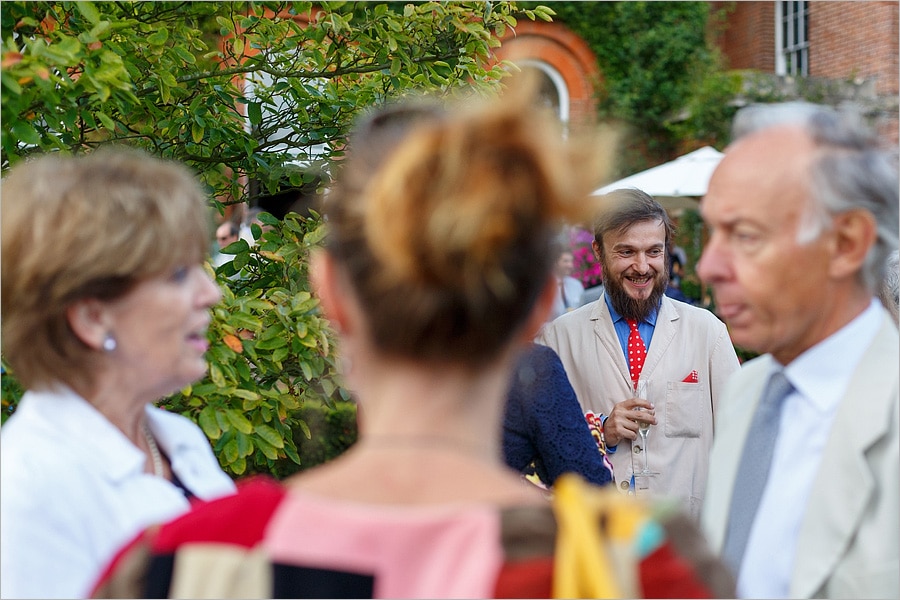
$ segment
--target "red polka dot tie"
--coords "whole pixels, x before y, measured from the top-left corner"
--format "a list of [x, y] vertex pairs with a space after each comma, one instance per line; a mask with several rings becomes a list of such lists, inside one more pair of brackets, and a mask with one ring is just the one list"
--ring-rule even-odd
[[626, 320], [630, 328], [630, 332], [628, 340], [628, 354], [630, 373], [633, 382], [637, 382], [640, 376], [646, 356], [646, 347], [639, 333], [637, 321], [633, 320]]

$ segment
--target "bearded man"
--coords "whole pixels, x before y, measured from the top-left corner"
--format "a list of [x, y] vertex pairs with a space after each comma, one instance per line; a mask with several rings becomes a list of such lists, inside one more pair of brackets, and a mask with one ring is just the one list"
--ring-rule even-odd
[[[544, 326], [536, 341], [554, 349], [561, 359], [589, 423], [601, 424], [604, 447], [614, 467], [616, 486], [625, 492], [669, 497], [679, 500], [683, 509], [699, 520], [705, 490], [717, 399], [728, 377], [739, 369], [739, 362], [725, 325], [711, 312], [664, 296], [669, 280], [667, 264], [674, 228], [664, 208], [650, 196], [636, 188], [613, 191], [602, 199], [607, 207], [595, 223], [593, 249], [604, 270], [604, 293], [598, 300], [563, 315]], [[646, 382], [646, 398], [636, 398], [637, 381]], [[640, 423], [650, 423], [645, 445], [638, 433]], [[643, 474], [645, 454], [652, 474]]]

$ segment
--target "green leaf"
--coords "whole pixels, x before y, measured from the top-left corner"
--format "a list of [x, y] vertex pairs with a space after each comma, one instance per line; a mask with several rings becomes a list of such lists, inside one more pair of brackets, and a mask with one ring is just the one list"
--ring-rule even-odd
[[307, 439], [312, 439], [312, 435], [307, 423], [302, 420], [298, 420], [297, 424], [301, 429], [303, 433]]
[[226, 35], [229, 33], [234, 33], [234, 24], [231, 20], [221, 16], [216, 16], [215, 20], [220, 26], [220, 31], [222, 35]]
[[258, 102], [251, 102], [247, 105], [248, 117], [252, 124], [257, 125], [262, 122], [262, 115], [261, 104]]
[[30, 123], [26, 121], [19, 121], [12, 124], [12, 131], [18, 141], [26, 144], [37, 145], [41, 143], [41, 137], [36, 130], [32, 127]]
[[238, 431], [245, 434], [250, 434], [253, 430], [253, 426], [250, 422], [244, 415], [233, 409], [226, 409], [225, 413], [228, 420]]
[[245, 457], [251, 455], [253, 451], [253, 445], [250, 439], [250, 437], [240, 432], [238, 432], [235, 437], [237, 441], [237, 445], [238, 453], [239, 457]]
[[265, 456], [271, 460], [277, 460], [278, 454], [276, 448], [264, 440], [256, 437], [253, 441], [256, 446]]
[[224, 445], [223, 450], [223, 455], [228, 463], [233, 463], [239, 458], [240, 454], [237, 440], [234, 438], [232, 438]]
[[241, 398], [249, 400], [255, 400], [259, 399], [259, 394], [256, 392], [250, 390], [240, 389], [239, 388], [232, 391], [231, 395]]
[[146, 38], [147, 43], [153, 46], [160, 46], [166, 43], [169, 36], [169, 32], [167, 28], [163, 26], [158, 29], [153, 33]]
[[100, 15], [93, 2], [87, 1], [79, 1], [74, 3], [80, 12], [91, 24], [96, 25], [100, 19]]
[[274, 338], [259, 341], [256, 345], [257, 350], [272, 350], [276, 349], [281, 348], [287, 345], [288, 341], [285, 337], [272, 337]]
[[241, 457], [230, 463], [230, 468], [232, 472], [236, 475], [241, 475], [245, 473], [246, 469], [246, 458]]
[[173, 47], [173, 51], [183, 60], [188, 64], [192, 65], [196, 63], [196, 58], [193, 53], [190, 52], [183, 47], [178, 45]]
[[209, 370], [210, 378], [215, 385], [219, 387], [225, 387], [225, 380], [221, 369], [219, 365], [215, 364], [210, 364]]
[[279, 348], [275, 350], [272, 354], [272, 361], [277, 362], [283, 362], [285, 358], [289, 355], [290, 350], [285, 347], [283, 348]]
[[216, 422], [215, 409], [211, 406], [206, 406], [201, 411], [199, 415], [198, 422], [201, 428], [210, 439], [217, 440], [221, 435], [221, 430]]
[[115, 123], [108, 115], [103, 112], [98, 111], [96, 114], [97, 117], [105, 127], [109, 130], [115, 130]]
[[267, 425], [257, 425], [254, 432], [261, 438], [276, 448], [284, 448], [284, 441], [281, 435], [271, 427]]

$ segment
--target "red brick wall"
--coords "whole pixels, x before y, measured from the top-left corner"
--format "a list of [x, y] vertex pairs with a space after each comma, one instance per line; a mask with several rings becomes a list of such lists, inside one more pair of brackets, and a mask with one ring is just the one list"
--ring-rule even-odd
[[[874, 83], [874, 93], [887, 108], [876, 116], [874, 124], [883, 138], [895, 145], [900, 137], [900, 125], [894, 100], [893, 109], [888, 106], [900, 91], [900, 63], [898, 13], [898, 1], [811, 1], [809, 8], [809, 73], [810, 77], [859, 82], [866, 80]], [[725, 54], [729, 68], [752, 69], [767, 73], [775, 73], [775, 0], [710, 2], [712, 13], [725, 21], [717, 32], [714, 18], [711, 23], [711, 38]]]
[[875, 90], [877, 94], [898, 94], [898, 84], [898, 2], [835, 2], [810, 2], [810, 76], [850, 80], [854, 78], [868, 79], [875, 78]]
[[774, 72], [775, 64], [775, 1], [727, 2], [711, 2], [711, 22], [715, 22], [716, 18], [724, 18], [725, 22], [716, 40], [728, 60], [728, 69], [752, 69], [768, 72]]

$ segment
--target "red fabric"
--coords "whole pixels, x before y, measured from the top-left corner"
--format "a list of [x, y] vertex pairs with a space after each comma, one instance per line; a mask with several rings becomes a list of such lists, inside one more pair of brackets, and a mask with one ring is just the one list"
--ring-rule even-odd
[[633, 320], [626, 320], [630, 328], [630, 332], [628, 340], [628, 351], [630, 374], [633, 382], [637, 382], [640, 376], [643, 367], [647, 352], [646, 347], [639, 333], [637, 321]]
[[493, 598], [551, 598], [552, 590], [553, 561], [550, 556], [534, 559], [504, 564], [498, 576]]
[[285, 488], [275, 480], [261, 476], [244, 481], [240, 485], [236, 494], [207, 503], [202, 511], [192, 511], [163, 526], [153, 541], [153, 552], [163, 554], [172, 553], [182, 544], [188, 542], [223, 542], [250, 548], [262, 540], [264, 532], [272, 514], [286, 494]]
[[699, 379], [697, 370], [693, 370], [684, 378], [683, 382], [688, 383], [698, 383]]
[[698, 580], [692, 566], [674, 552], [669, 543], [665, 543], [642, 560], [639, 566], [639, 574], [642, 591], [641, 598], [712, 598], [711, 593], [703, 583]]

